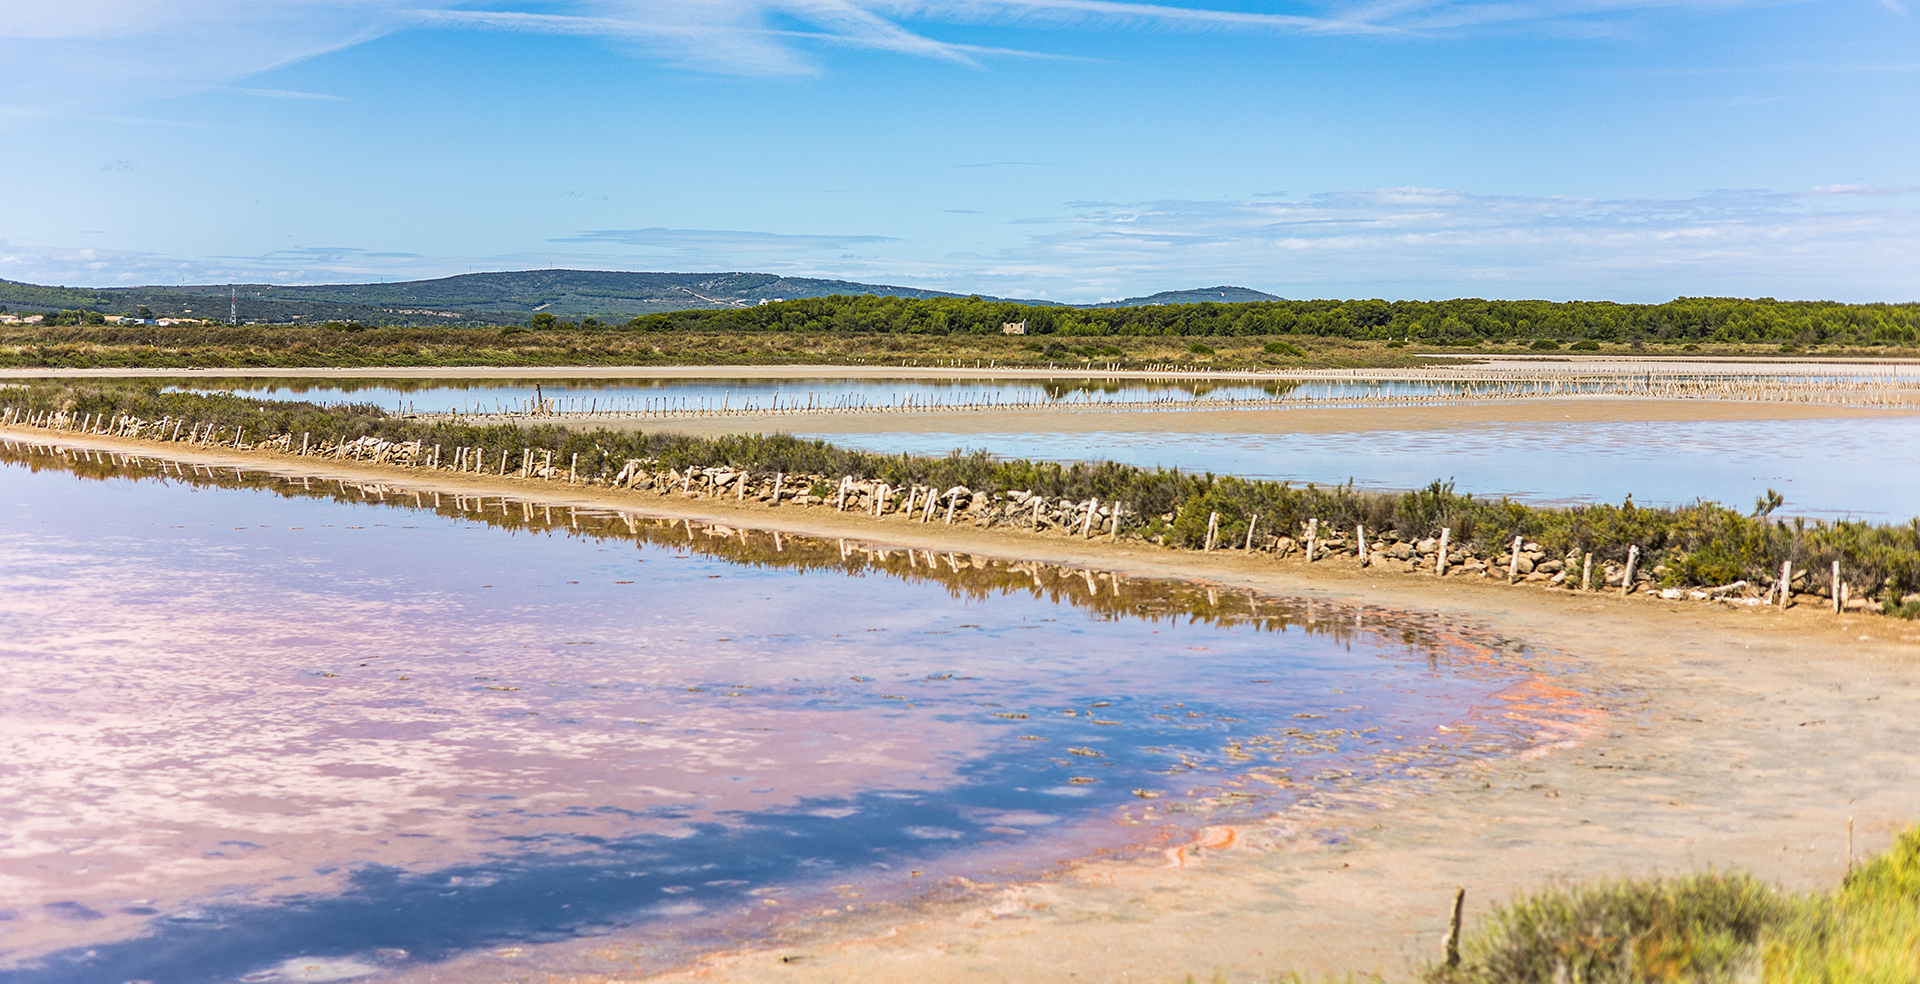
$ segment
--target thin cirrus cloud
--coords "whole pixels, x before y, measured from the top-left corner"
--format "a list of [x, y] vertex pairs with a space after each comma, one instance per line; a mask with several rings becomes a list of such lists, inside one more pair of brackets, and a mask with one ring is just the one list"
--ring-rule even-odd
[[[941, 26], [976, 25], [1058, 31], [1256, 32], [1270, 34], [1411, 36], [1454, 33], [1497, 25], [1537, 25], [1556, 30], [1615, 20], [1656, 9], [1718, 9], [1745, 5], [1756, 0], [1521, 0], [1505, 3], [1393, 1], [1353, 4], [1322, 2], [1301, 13], [1274, 13], [1116, 0], [569, 0], [476, 5], [395, 0], [221, 0], [187, 4], [171, 0], [16, 0], [0, 23], [0, 56], [11, 68], [9, 94], [0, 97], [0, 108], [19, 115], [93, 103], [136, 101], [222, 87], [262, 72], [410, 29], [481, 30], [590, 37], [688, 69], [749, 76], [815, 75], [817, 48], [847, 47], [974, 65], [999, 57], [1056, 57], [1034, 48], [964, 44], [935, 37]], [[321, 98], [325, 95], [241, 86], [238, 93], [271, 98]]]
[[1464, 293], [1655, 300], [1685, 293], [1813, 294], [1855, 291], [1859, 300], [1920, 293], [1920, 189], [1843, 186], [1788, 192], [1741, 190], [1707, 192], [1690, 198], [1613, 200], [1487, 195], [1427, 188], [1364, 189], [1284, 199], [1075, 204], [1071, 215], [1020, 220], [1027, 226], [1051, 226], [1001, 257], [1001, 265], [1025, 263], [1033, 276], [1076, 271], [1084, 284], [1132, 285], [1155, 279], [1226, 279], [1292, 294], [1343, 295], [1363, 291], [1395, 296], [1456, 296]]
[[0, 277], [36, 283], [96, 284], [268, 282], [305, 283], [431, 278], [482, 269], [728, 269], [849, 279], [1071, 301], [1091, 301], [1201, 284], [1234, 283], [1288, 296], [1420, 298], [1474, 296], [1650, 301], [1705, 294], [1867, 301], [1920, 298], [1920, 187], [1829, 186], [1797, 191], [1726, 190], [1673, 199], [1605, 199], [1488, 195], [1428, 187], [1359, 189], [1297, 197], [1073, 204], [1058, 214], [1003, 223], [996, 242], [966, 253], [943, 250], [939, 242], [866, 234], [839, 235], [656, 228], [587, 231], [550, 240], [546, 251], [453, 256], [354, 248], [300, 248], [247, 257], [185, 260], [154, 253], [0, 245]]
[[549, 240], [554, 243], [611, 245], [641, 248], [687, 256], [719, 256], [790, 255], [824, 251], [836, 251], [902, 242], [892, 237], [872, 235], [787, 234], [751, 231], [646, 228], [627, 230], [594, 230]]

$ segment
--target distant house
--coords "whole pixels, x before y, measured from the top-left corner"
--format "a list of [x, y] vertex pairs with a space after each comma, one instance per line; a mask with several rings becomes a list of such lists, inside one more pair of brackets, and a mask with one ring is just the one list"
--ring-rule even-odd
[[1027, 328], [1027, 322], [1023, 320], [1022, 322], [1003, 323], [1002, 330], [1003, 334], [1010, 335], [1025, 335]]

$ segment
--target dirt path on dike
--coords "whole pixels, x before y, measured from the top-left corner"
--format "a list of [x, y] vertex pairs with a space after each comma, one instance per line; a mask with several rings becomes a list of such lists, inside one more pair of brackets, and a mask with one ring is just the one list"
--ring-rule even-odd
[[[901, 521], [813, 508], [765, 506], [215, 449], [171, 449], [144, 442], [0, 428], [1, 437], [206, 464], [567, 505], [1119, 571], [1131, 576], [1193, 579], [1281, 596], [1350, 600], [1435, 616], [1556, 655], [1567, 668], [1539, 685], [1589, 692], [1593, 715], [1542, 754], [1484, 761], [1453, 771], [1420, 796], [1281, 813], [1261, 823], [1206, 829], [1186, 848], [1144, 858], [1085, 861], [1037, 882], [992, 886], [881, 924], [868, 915], [798, 920], [746, 949], [713, 953], [658, 979], [739, 982], [1129, 981], [1263, 980], [1282, 971], [1356, 971], [1404, 981], [1438, 951], [1454, 886], [1467, 886], [1469, 919], [1508, 895], [1555, 881], [1738, 867], [1793, 890], [1832, 886], [1846, 867], [1847, 820], [1855, 820], [1858, 855], [1880, 850], [1920, 812], [1920, 624], [1858, 614], [1836, 616], [1811, 597], [1791, 610], [1752, 610], [1362, 570], [1349, 561], [1292, 561]], [[524, 979], [527, 972], [495, 961], [440, 968], [458, 979]], [[581, 954], [597, 969], [620, 963], [616, 947]], [[597, 971], [546, 977], [577, 982], [633, 978]]]

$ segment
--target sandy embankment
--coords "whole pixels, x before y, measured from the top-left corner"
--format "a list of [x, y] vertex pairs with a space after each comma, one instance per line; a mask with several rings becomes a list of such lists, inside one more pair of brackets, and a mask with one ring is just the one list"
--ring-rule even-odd
[[[1200, 579], [1285, 596], [1348, 599], [1459, 621], [1562, 657], [1569, 670], [1542, 685], [1587, 690], [1599, 712], [1562, 747], [1535, 757], [1490, 761], [1452, 773], [1434, 795], [1319, 812], [1282, 814], [1267, 823], [1208, 833], [1212, 847], [1183, 853], [1180, 865], [1094, 860], [1035, 884], [1004, 886], [883, 932], [836, 917], [797, 921], [767, 946], [712, 955], [676, 975], [716, 981], [1173, 981], [1225, 972], [1234, 980], [1261, 979], [1281, 969], [1378, 971], [1398, 979], [1436, 952], [1453, 886], [1469, 888], [1469, 911], [1545, 881], [1739, 866], [1791, 888], [1828, 887], [1844, 871], [1847, 818], [1855, 818], [1860, 854], [1883, 848], [1897, 829], [1920, 816], [1920, 625], [1864, 615], [1834, 616], [1813, 600], [1781, 613], [1509, 587], [1476, 579], [1371, 573], [1340, 560], [1308, 565], [1228, 552], [1209, 554], [802, 509], [602, 490], [351, 463], [1, 429], [0, 435], [217, 465], [598, 508], [1116, 570], [1135, 576]], [[622, 977], [623, 951], [616, 947], [584, 960], [582, 980]], [[460, 967], [458, 977], [522, 978], [509, 960], [487, 957]]]

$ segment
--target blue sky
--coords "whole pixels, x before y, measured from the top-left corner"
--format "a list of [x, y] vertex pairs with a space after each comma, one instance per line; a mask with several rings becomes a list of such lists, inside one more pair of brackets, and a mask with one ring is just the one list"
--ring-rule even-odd
[[447, 4], [429, 0], [14, 0], [0, 27], [0, 113], [9, 137], [0, 164], [0, 278], [77, 285], [388, 280], [546, 266], [673, 271], [752, 270], [1081, 302], [1226, 282], [1295, 297], [1533, 297], [1653, 301], [1707, 294], [1895, 301], [1920, 300], [1920, 25], [1903, 0], [1774, 3], [1598, 0], [1167, 5], [1094, 0], [541, 0]]

